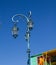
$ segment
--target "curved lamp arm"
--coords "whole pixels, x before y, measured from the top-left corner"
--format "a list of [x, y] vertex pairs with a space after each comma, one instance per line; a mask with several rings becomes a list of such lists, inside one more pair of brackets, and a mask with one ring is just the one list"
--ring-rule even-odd
[[22, 14], [17, 14], [13, 16], [12, 19], [13, 22], [18, 22], [18, 20], [15, 21], [14, 19], [16, 16], [20, 16], [26, 18], [27, 22], [29, 22], [29, 18], [26, 16]]
[[[29, 22], [29, 18], [26, 16], [22, 14], [17, 14], [12, 17], [12, 21], [14, 22], [18, 22], [18, 20], [15, 21], [14, 18], [14, 17], [19, 16], [26, 18], [27, 22]], [[29, 17], [31, 17], [31, 11], [29, 11]]]
[[15, 21], [14, 18], [17, 16], [25, 17], [28, 23], [29, 21], [29, 20], [25, 15], [21, 14], [17, 14], [13, 16], [12, 19], [13, 22], [18, 22], [18, 20]]

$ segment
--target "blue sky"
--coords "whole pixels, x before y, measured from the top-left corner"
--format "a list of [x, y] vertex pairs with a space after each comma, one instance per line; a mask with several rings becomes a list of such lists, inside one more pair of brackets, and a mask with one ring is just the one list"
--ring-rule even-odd
[[26, 15], [27, 17], [27, 14], [31, 9], [32, 13], [32, 19], [34, 23], [34, 27], [32, 31], [31, 32], [30, 46], [31, 50], [31, 55], [33, 55], [41, 53], [45, 51], [50, 50], [56, 48], [56, 0], [0, 0], [0, 65], [27, 65], [27, 52], [26, 54], [27, 48], [27, 43], [24, 38], [25, 32], [26, 32], [25, 28], [26, 30], [26, 24], [24, 22], [26, 21], [22, 22], [24, 20], [21, 20], [21, 24], [19, 21], [18, 26], [20, 28], [19, 31], [19, 35], [17, 39], [14, 39], [11, 34], [11, 29], [13, 25], [12, 20], [11, 21], [12, 16], [16, 14], [21, 14], [19, 13]]

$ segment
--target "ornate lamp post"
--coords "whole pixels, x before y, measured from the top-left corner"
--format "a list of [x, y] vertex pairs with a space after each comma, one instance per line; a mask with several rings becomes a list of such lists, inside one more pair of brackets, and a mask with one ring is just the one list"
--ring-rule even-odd
[[30, 10], [29, 15], [28, 17], [23, 14], [17, 14], [12, 17], [12, 22], [13, 20], [14, 26], [12, 28], [12, 36], [15, 38], [17, 38], [19, 30], [19, 28], [17, 26], [18, 20], [13, 19], [18, 16], [23, 17], [21, 18], [26, 18], [27, 26], [26, 35], [25, 33], [25, 38], [27, 42], [27, 47], [28, 45], [27, 50], [28, 56], [27, 65], [30, 65], [30, 44], [29, 46], [30, 42], [30, 33], [33, 28], [33, 23], [31, 17], [31, 12]]

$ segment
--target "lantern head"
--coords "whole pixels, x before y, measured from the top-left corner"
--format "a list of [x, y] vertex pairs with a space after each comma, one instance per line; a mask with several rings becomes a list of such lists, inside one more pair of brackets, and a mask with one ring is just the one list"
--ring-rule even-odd
[[12, 36], [15, 38], [17, 38], [19, 29], [15, 24], [12, 29]]
[[32, 28], [33, 30], [33, 23], [31, 19], [30, 18], [28, 24], [27, 22], [27, 26], [31, 32]]
[[30, 36], [30, 32], [26, 32], [25, 37], [25, 38], [27, 42]]

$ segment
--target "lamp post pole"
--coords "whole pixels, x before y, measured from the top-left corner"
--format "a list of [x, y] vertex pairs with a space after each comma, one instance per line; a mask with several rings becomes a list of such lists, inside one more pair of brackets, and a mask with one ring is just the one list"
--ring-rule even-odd
[[31, 12], [30, 10], [29, 15], [28, 17], [23, 14], [17, 14], [12, 17], [12, 19], [14, 26], [12, 28], [12, 36], [15, 38], [17, 38], [19, 30], [18, 26], [17, 28], [17, 23], [20, 21], [16, 20], [15, 21], [15, 17], [19, 16], [23, 18], [26, 18], [27, 26], [26, 35], [25, 33], [25, 38], [27, 42], [27, 52], [28, 56], [27, 65], [30, 65], [30, 33], [33, 28], [33, 23], [31, 17]]

